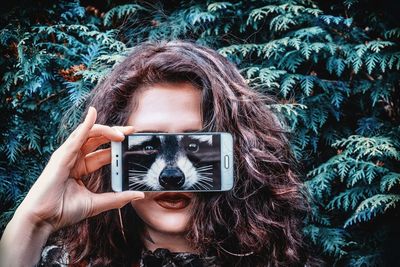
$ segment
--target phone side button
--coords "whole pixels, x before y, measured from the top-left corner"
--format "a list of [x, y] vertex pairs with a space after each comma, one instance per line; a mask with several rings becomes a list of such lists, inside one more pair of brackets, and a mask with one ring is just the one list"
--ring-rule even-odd
[[230, 156], [226, 155], [224, 157], [224, 165], [227, 170], [229, 167], [229, 157]]

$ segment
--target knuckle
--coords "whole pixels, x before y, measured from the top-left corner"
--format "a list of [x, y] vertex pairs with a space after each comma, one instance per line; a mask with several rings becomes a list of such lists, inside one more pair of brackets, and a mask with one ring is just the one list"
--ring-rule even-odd
[[79, 123], [75, 129], [71, 134], [70, 136], [72, 137], [76, 136], [77, 132], [78, 130], [79, 132], [79, 129], [83, 127], [83, 123]]
[[93, 196], [91, 195], [89, 195], [88, 211], [87, 217], [97, 215], [94, 203]]
[[61, 152], [60, 152], [63, 148], [62, 144], [61, 146], [52, 153], [50, 157], [50, 160], [54, 161], [58, 159], [60, 155]]
[[111, 126], [113, 127], [109, 127], [112, 129], [113, 129], [113, 130], [118, 132], [119, 131], [123, 131], [123, 128], [119, 126]]
[[120, 208], [124, 206], [124, 203], [121, 203], [121, 200], [119, 196], [116, 192], [113, 192], [113, 197], [114, 203], [115, 203], [117, 208]]

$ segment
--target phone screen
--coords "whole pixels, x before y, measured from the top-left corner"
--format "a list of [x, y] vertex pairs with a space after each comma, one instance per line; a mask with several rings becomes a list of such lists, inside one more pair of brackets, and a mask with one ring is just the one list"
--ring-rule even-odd
[[191, 134], [135, 134], [126, 136], [122, 144], [122, 180], [123, 190], [156, 191], [176, 191], [221, 190], [221, 138], [220, 134]]

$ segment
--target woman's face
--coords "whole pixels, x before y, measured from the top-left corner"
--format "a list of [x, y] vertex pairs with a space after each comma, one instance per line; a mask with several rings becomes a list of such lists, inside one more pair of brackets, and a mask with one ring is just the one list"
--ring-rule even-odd
[[[161, 83], [147, 87], [138, 93], [136, 101], [138, 102], [137, 108], [130, 114], [128, 125], [134, 126], [137, 132], [163, 132], [168, 133], [197, 131], [202, 129], [202, 119], [200, 107], [201, 101], [201, 91], [189, 83]], [[160, 233], [173, 234], [182, 234], [187, 230], [187, 226], [193, 201], [194, 194], [190, 193], [175, 193], [145, 192], [146, 197], [141, 200], [133, 201], [131, 204], [149, 229]]]

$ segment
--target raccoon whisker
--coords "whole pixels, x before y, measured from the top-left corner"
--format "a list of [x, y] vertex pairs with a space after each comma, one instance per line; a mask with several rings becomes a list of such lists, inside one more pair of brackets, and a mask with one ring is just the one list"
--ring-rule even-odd
[[212, 175], [200, 173], [198, 173], [198, 177], [199, 176], [207, 178], [212, 178]]
[[197, 182], [200, 184], [206, 184], [204, 185], [212, 186], [212, 185], [211, 181], [203, 180], [205, 179], [201, 179]]
[[207, 175], [202, 174], [204, 173], [198, 173], [198, 176], [207, 178], [211, 178], [213, 176]]
[[129, 173], [129, 176], [132, 177], [144, 177], [147, 175], [145, 173], [141, 174], [143, 173]]
[[200, 176], [198, 182], [202, 182], [211, 183], [213, 182], [213, 179], [209, 178], [201, 177]]
[[205, 176], [200, 174], [201, 175], [197, 175], [200, 177], [200, 180], [205, 180], [212, 181], [214, 180], [210, 177]]
[[205, 166], [197, 168], [199, 170], [208, 170], [213, 168], [212, 164], [211, 166], [207, 165], [209, 166]]
[[208, 164], [208, 165], [201, 166], [203, 167], [207, 167], [212, 166], [212, 164]]
[[140, 180], [138, 179], [142, 180], [147, 176], [143, 175], [129, 175], [129, 179], [133, 179]]
[[129, 182], [132, 183], [141, 183], [143, 179], [132, 178], [134, 179], [129, 179]]
[[198, 185], [201, 186], [201, 189], [205, 190], [209, 190], [212, 188], [210, 186], [202, 185]]
[[201, 168], [196, 168], [197, 170], [207, 172], [205, 171], [210, 171], [214, 168], [207, 168], [199, 169]]
[[129, 183], [129, 185], [145, 185], [145, 182], [142, 180], [130, 180]]
[[137, 174], [140, 175], [144, 175], [148, 173], [146, 172], [139, 172], [133, 171], [129, 171], [129, 173]]
[[133, 178], [129, 180], [129, 182], [134, 184], [135, 183], [140, 184], [144, 184], [144, 183], [143, 179], [135, 178]]
[[195, 184], [191, 187], [196, 190], [201, 190], [201, 188], [200, 188]]
[[140, 179], [138, 178], [142, 179], [147, 176], [144, 174], [133, 175], [135, 174], [131, 175], [129, 175], [129, 179]]
[[131, 164], [135, 165], [140, 166], [146, 169], [146, 170], [150, 169], [145, 166], [141, 164], [134, 162]]
[[212, 170], [200, 170], [196, 169], [198, 172], [203, 173], [208, 173], [212, 174], [213, 173]]
[[143, 179], [142, 178], [138, 179], [140, 178], [133, 178], [128, 180], [132, 183], [142, 183]]
[[211, 174], [214, 172], [200, 171], [197, 170], [198, 173], [203, 174]]
[[198, 181], [203, 181], [209, 183], [213, 183], [213, 180], [211, 179], [201, 179]]
[[141, 171], [133, 170], [129, 170], [129, 172], [133, 173], [144, 174], [148, 172], [146, 171]]
[[201, 172], [201, 171], [198, 173], [203, 174], [209, 174], [210, 175], [214, 173], [210, 172]]
[[199, 183], [196, 184], [192, 186], [195, 187], [196, 185], [199, 189], [197, 190], [207, 189], [205, 186]]
[[197, 185], [198, 190], [203, 190], [207, 189], [207, 188], [203, 186]]
[[147, 185], [146, 184], [142, 184], [138, 186], [137, 189], [146, 189], [147, 187]]
[[205, 185], [210, 185], [211, 186], [212, 185], [211, 182], [203, 180], [199, 180], [198, 183], [207, 184]]
[[211, 167], [205, 167], [203, 168], [201, 167], [196, 169], [201, 170], [207, 171], [205, 170], [210, 170], [213, 168]]
[[133, 178], [137, 177], [135, 178], [140, 178], [142, 179], [146, 177], [148, 175], [145, 173], [136, 173], [130, 172], [128, 176], [129, 178]]
[[211, 187], [207, 185], [200, 182], [198, 182], [197, 185], [205, 190], [212, 188]]
[[135, 180], [131, 180], [130, 183], [135, 184], [144, 184], [146, 183], [142, 180], [144, 179], [139, 179], [141, 180], [137, 179]]

